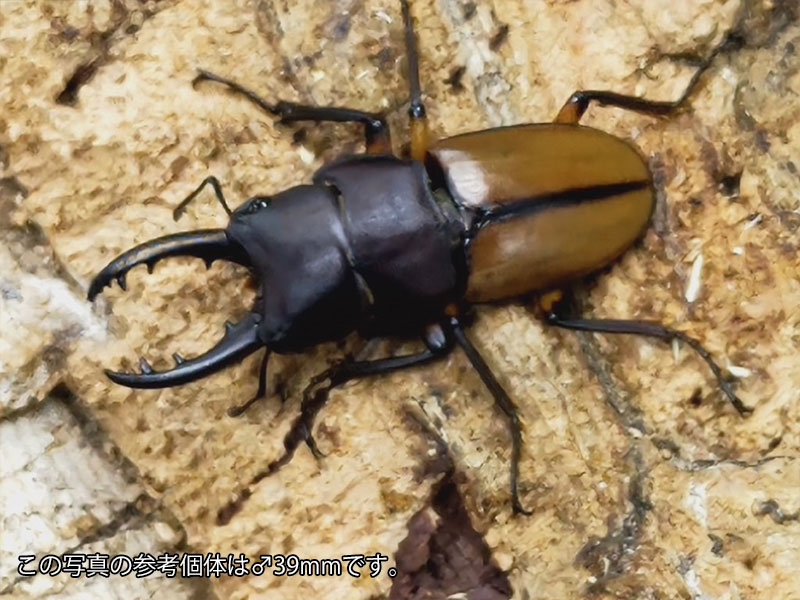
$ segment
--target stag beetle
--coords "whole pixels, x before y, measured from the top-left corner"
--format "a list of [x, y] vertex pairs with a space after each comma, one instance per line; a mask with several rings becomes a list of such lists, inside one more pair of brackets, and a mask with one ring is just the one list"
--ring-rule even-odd
[[142, 358], [139, 373], [105, 371], [114, 383], [135, 388], [160, 388], [188, 383], [209, 375], [265, 347], [257, 396], [231, 413], [239, 413], [265, 393], [268, 353], [293, 353], [356, 331], [366, 338], [418, 332], [427, 346], [421, 352], [376, 360], [344, 360], [314, 378], [304, 392], [301, 410], [285, 440], [286, 453], [252, 481], [232, 504], [219, 512], [219, 522], [226, 522], [257, 481], [287, 462], [302, 441], [318, 454], [311, 432], [313, 419], [333, 388], [353, 379], [395, 371], [434, 361], [460, 346], [508, 420], [511, 435], [510, 490], [514, 513], [527, 513], [518, 497], [517, 478], [522, 439], [515, 406], [463, 329], [471, 305], [519, 298], [538, 291], [540, 312], [549, 325], [575, 330], [642, 335], [687, 343], [707, 362], [720, 388], [741, 414], [750, 411], [734, 393], [716, 362], [700, 343], [680, 332], [654, 322], [581, 318], [570, 314], [561, 290], [573, 281], [611, 264], [644, 233], [653, 211], [655, 195], [652, 176], [643, 157], [626, 141], [578, 123], [591, 102], [657, 115], [670, 115], [681, 107], [722, 45], [709, 54], [678, 101], [660, 102], [604, 91], [578, 91], [570, 97], [553, 122], [494, 128], [430, 142], [419, 79], [416, 40], [407, 0], [401, 0], [410, 93], [410, 145], [407, 157], [393, 156], [389, 130], [384, 115], [347, 108], [307, 106], [283, 101], [271, 103], [233, 81], [202, 70], [193, 82], [214, 81], [250, 100], [283, 122], [356, 122], [364, 126], [367, 153], [342, 157], [316, 171], [311, 185], [300, 185], [270, 196], [257, 196], [231, 211], [216, 178], [209, 177], [175, 209], [175, 218], [209, 184], [230, 218], [228, 227], [168, 235], [139, 245], [111, 261], [92, 281], [87, 294], [90, 300], [115, 279], [124, 287], [126, 273], [137, 264], [153, 265], [167, 256], [194, 256], [209, 262], [222, 258], [248, 267], [260, 290], [253, 310], [237, 325], [228, 324], [224, 338], [203, 355], [187, 360], [175, 354], [175, 368], [157, 372]]

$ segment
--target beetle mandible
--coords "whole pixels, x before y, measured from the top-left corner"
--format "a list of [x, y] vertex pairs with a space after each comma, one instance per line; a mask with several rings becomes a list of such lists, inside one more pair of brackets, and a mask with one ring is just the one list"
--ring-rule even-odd
[[[716, 362], [699, 342], [676, 330], [654, 322], [610, 319], [586, 319], [570, 314], [560, 291], [573, 281], [611, 264], [639, 238], [647, 226], [656, 201], [652, 176], [644, 159], [627, 141], [578, 123], [591, 102], [657, 115], [669, 115], [680, 109], [723, 44], [712, 51], [677, 101], [660, 102], [604, 91], [579, 91], [570, 96], [553, 123], [517, 125], [463, 134], [431, 142], [421, 93], [415, 33], [407, 0], [401, 0], [410, 96], [410, 156], [394, 156], [385, 115], [341, 107], [315, 107], [283, 101], [271, 103], [233, 81], [201, 70], [193, 82], [214, 81], [249, 99], [282, 122], [357, 122], [365, 128], [366, 153], [342, 157], [316, 171], [312, 184], [293, 187], [272, 196], [255, 196], [231, 211], [217, 179], [210, 176], [175, 209], [175, 218], [209, 184], [230, 218], [227, 228], [172, 234], [143, 243], [117, 257], [98, 273], [87, 290], [90, 301], [115, 279], [124, 287], [126, 272], [141, 263], [149, 267], [168, 256], [194, 256], [209, 262], [222, 258], [248, 267], [259, 289], [254, 308], [240, 323], [227, 325], [224, 338], [204, 354], [189, 360], [174, 354], [175, 368], [157, 372], [142, 358], [139, 373], [105, 371], [114, 383], [135, 388], [161, 388], [195, 382], [265, 347], [256, 397], [229, 412], [237, 415], [266, 393], [266, 365], [271, 352], [293, 353], [356, 331], [366, 339], [418, 331], [426, 346], [422, 352], [367, 361], [345, 359], [312, 379], [304, 392], [300, 412], [285, 440], [286, 453], [252, 481], [250, 486], [287, 462], [302, 441], [318, 454], [311, 432], [314, 418], [332, 389], [350, 380], [430, 363], [460, 346], [508, 420], [511, 437], [510, 490], [514, 513], [526, 513], [516, 490], [522, 435], [515, 406], [463, 329], [473, 304], [514, 299], [536, 292], [545, 323], [566, 329], [642, 335], [689, 344], [709, 366], [721, 390], [741, 414], [750, 411], [733, 392]], [[224, 523], [250, 492], [249, 486], [218, 517]]]

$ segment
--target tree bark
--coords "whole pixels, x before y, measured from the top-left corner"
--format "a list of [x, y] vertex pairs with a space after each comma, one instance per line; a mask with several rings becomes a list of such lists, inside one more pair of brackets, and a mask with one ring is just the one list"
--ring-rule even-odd
[[[531, 516], [512, 516], [508, 492], [509, 437], [505, 420], [460, 351], [431, 366], [347, 385], [332, 394], [313, 431], [324, 459], [301, 447], [287, 466], [252, 487], [252, 495], [224, 526], [216, 514], [279, 454], [306, 382], [348, 351], [377, 357], [415, 348], [395, 340], [367, 346], [357, 338], [270, 360], [269, 398], [235, 419], [225, 412], [255, 394], [259, 355], [195, 384], [158, 391], [133, 391], [108, 382], [102, 368], [133, 368], [141, 355], [162, 369], [173, 352], [192, 357], [208, 348], [254, 299], [243, 268], [180, 258], [130, 272], [127, 292], [113, 285], [92, 308], [83, 298], [90, 278], [113, 257], [137, 243], [171, 232], [224, 226], [227, 219], [210, 192], [201, 195], [177, 224], [170, 211], [209, 174], [219, 178], [231, 205], [308, 181], [315, 169], [339, 155], [362, 151], [358, 125], [283, 126], [255, 106], [213, 84], [190, 85], [199, 68], [232, 78], [268, 98], [387, 112], [398, 153], [407, 139], [407, 92], [399, 3], [393, 1], [121, 0], [88, 3], [12, 0], [0, 4], [3, 87], [0, 98], [3, 234], [3, 411], [9, 424], [67, 396], [93, 426], [76, 430], [75, 436], [97, 436], [131, 467], [147, 523], [171, 522], [181, 541], [165, 537], [152, 545], [201, 553], [289, 554], [319, 559], [380, 552], [390, 558], [376, 578], [253, 575], [213, 579], [204, 592], [234, 598], [446, 597], [459, 591], [471, 598], [607, 598], [789, 598], [800, 594], [795, 568], [800, 560], [800, 352], [800, 264], [798, 260], [800, 121], [799, 29], [796, 2], [663, 0], [554, 2], [430, 0], [414, 1], [424, 95], [434, 137], [442, 137], [484, 128], [553, 119], [572, 91], [603, 89], [665, 101], [679, 97], [702, 59], [727, 40], [681, 114], [664, 119], [592, 105], [582, 122], [631, 141], [650, 162], [659, 199], [651, 229], [614, 267], [578, 285], [577, 294], [587, 316], [658, 320], [702, 341], [736, 379], [737, 394], [755, 411], [743, 419], [722, 396], [705, 364], [687, 347], [627, 336], [579, 334], [547, 328], [520, 304], [480, 307], [469, 334], [517, 405], [524, 425], [520, 491]], [[5, 588], [32, 597], [34, 592], [3, 572]], [[5, 547], [25, 549], [22, 538]]]

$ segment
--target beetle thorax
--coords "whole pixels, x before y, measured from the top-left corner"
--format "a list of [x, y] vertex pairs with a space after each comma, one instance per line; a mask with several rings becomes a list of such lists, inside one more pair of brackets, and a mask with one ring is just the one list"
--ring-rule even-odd
[[429, 190], [423, 165], [390, 157], [356, 156], [335, 163], [316, 173], [314, 185], [297, 186], [270, 198], [253, 198], [234, 213], [227, 234], [245, 250], [262, 293], [259, 307], [262, 317], [260, 333], [265, 344], [277, 351], [295, 351], [323, 341], [336, 339], [357, 328], [369, 334], [421, 326], [457, 294], [460, 278], [458, 232], [443, 216]]

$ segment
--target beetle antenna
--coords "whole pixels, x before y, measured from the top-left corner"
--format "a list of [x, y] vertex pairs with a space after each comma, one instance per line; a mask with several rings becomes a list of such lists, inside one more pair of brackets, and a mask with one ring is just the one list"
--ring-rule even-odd
[[183, 215], [188, 204], [196, 198], [207, 184], [212, 186], [217, 199], [229, 217], [232, 215], [232, 211], [228, 205], [222, 191], [221, 186], [217, 178], [213, 176], [209, 176], [173, 210], [173, 218], [176, 221]]
[[401, 0], [401, 4], [404, 26], [410, 96], [409, 114], [410, 120], [410, 155], [413, 160], [423, 161], [427, 152], [428, 144], [428, 127], [425, 107], [422, 101], [419, 71], [419, 65], [416, 36], [413, 27], [413, 20], [410, 12], [410, 8], [407, 0]]
[[409, 114], [413, 117], [421, 117], [425, 116], [425, 109], [421, 97], [421, 91], [419, 73], [419, 65], [415, 32], [414, 31], [409, 5], [407, 0], [401, 0], [402, 13], [403, 17], [407, 59], [408, 75], [410, 95], [410, 103]]

